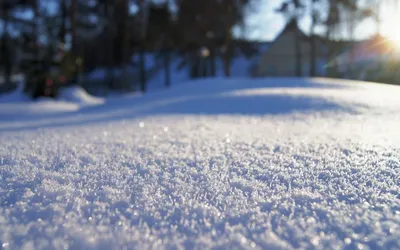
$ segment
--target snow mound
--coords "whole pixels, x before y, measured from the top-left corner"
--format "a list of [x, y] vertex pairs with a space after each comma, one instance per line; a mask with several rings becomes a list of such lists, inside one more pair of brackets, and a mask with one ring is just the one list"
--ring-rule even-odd
[[89, 106], [102, 104], [104, 103], [104, 99], [96, 97], [89, 95], [83, 88], [76, 86], [72, 86], [74, 87], [69, 87], [60, 89], [59, 95], [58, 99], [63, 101], [75, 103], [82, 107], [83, 106]]
[[56, 99], [43, 97], [33, 100], [24, 93], [23, 92], [21, 87], [12, 92], [0, 96], [0, 124], [2, 120], [7, 122], [16, 121], [21, 121], [25, 122], [30, 121], [36, 121], [43, 122], [46, 118], [62, 117], [73, 112], [75, 114], [86, 107], [91, 107], [105, 103], [103, 99], [91, 96], [84, 90], [80, 87], [69, 87], [60, 89], [59, 97]]

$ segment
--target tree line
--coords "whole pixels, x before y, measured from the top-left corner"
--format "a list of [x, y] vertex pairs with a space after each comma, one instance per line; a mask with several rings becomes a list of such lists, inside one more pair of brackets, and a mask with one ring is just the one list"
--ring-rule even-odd
[[[225, 74], [230, 76], [230, 64], [232, 60], [234, 42], [232, 28], [243, 23], [246, 7], [252, 0], [210, 0], [194, 1], [188, 0], [158, 1], [136, 0], [5, 0], [1, 2], [1, 12], [0, 16], [3, 21], [3, 30], [7, 31], [2, 36], [3, 44], [7, 44], [6, 40], [11, 29], [31, 41], [40, 42], [46, 46], [53, 44], [69, 45], [68, 52], [83, 59], [83, 71], [88, 72], [96, 68], [126, 68], [132, 64], [132, 55], [136, 55], [140, 59], [136, 63], [139, 73], [140, 91], [146, 91], [147, 77], [145, 52], [150, 51], [157, 54], [163, 59], [166, 72], [166, 85], [170, 84], [169, 76], [171, 53], [179, 54], [189, 66], [191, 77], [197, 77], [202, 75], [200, 64], [201, 50], [205, 46], [209, 51], [207, 57], [209, 57], [207, 74], [215, 75], [216, 59], [221, 58], [224, 64]], [[2, 51], [3, 64], [10, 66], [11, 50], [7, 48]], [[31, 13], [32, 17], [28, 19], [17, 16], [20, 12]], [[116, 85], [110, 73], [110, 86]]]
[[[149, 77], [146, 68], [146, 52], [150, 51], [162, 59], [165, 76], [165, 85], [170, 86], [171, 66], [171, 57], [178, 54], [183, 64], [187, 66], [191, 78], [216, 75], [217, 60], [222, 61], [224, 75], [230, 76], [231, 64], [237, 50], [247, 48], [235, 38], [232, 30], [237, 27], [244, 27], [245, 17], [250, 9], [261, 4], [261, 0], [164, 0], [160, 1], [140, 0], [2, 0], [0, 4], [3, 35], [1, 39], [1, 60], [6, 78], [10, 77], [13, 55], [9, 45], [24, 47], [27, 41], [39, 43], [45, 46], [57, 44], [67, 46], [66, 50], [72, 57], [82, 59], [82, 72], [89, 72], [95, 68], [124, 69], [133, 65], [138, 69], [138, 78], [139, 86], [134, 86], [141, 91], [146, 91], [146, 84]], [[393, 0], [283, 0], [277, 11], [286, 17], [287, 22], [298, 22], [307, 16], [310, 20], [309, 41], [311, 43], [310, 76], [316, 76], [315, 68], [317, 55], [316, 44], [318, 39], [334, 40], [340, 38], [345, 32], [351, 39], [358, 23], [367, 18], [373, 18], [378, 24], [381, 19], [379, 9], [385, 3]], [[120, 88], [125, 84], [115, 80], [110, 70], [106, 80], [110, 88]], [[301, 75], [301, 52], [296, 54], [298, 74]], [[9, 33], [19, 33], [18, 37], [23, 37], [23, 41], [14, 42]], [[22, 13], [30, 13], [30, 18], [23, 17]], [[296, 41], [294, 45], [299, 52], [299, 41]], [[139, 59], [132, 63], [132, 55]]]

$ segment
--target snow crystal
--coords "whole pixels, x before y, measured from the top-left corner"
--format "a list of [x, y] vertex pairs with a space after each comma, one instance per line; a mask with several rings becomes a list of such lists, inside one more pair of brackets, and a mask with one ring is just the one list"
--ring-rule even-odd
[[[207, 80], [189, 83], [169, 90], [137, 97], [108, 101], [104, 104], [68, 113], [47, 114], [38, 112], [33, 117], [17, 116], [11, 121], [3, 117], [5, 105], [0, 107], [0, 246], [5, 249], [195, 249], [338, 249], [400, 249], [400, 137], [398, 130], [400, 123], [400, 88], [386, 85], [324, 79], [305, 80], [295, 79], [264, 79], [256, 80], [234, 79], [230, 80]], [[29, 109], [26, 104], [18, 109]]]

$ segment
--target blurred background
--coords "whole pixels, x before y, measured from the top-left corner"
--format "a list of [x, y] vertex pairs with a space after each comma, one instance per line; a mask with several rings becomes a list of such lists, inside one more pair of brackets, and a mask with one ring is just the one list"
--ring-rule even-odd
[[394, 84], [400, 84], [400, 37], [398, 7], [398, 0], [154, 0], [0, 0], [0, 95], [19, 88], [31, 98], [46, 97], [57, 97], [59, 89], [68, 86], [80, 86], [94, 96], [108, 96], [116, 93], [139, 92], [168, 87], [183, 80], [211, 77], [328, 77], [363, 80]]

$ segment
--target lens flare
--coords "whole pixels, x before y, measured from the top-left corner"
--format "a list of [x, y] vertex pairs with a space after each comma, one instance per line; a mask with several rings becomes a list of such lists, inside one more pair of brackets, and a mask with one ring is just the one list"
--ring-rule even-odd
[[391, 15], [383, 22], [381, 27], [382, 31], [382, 33], [390, 42], [396, 50], [400, 52], [400, 27], [399, 29], [400, 23], [400, 12], [396, 12], [395, 14]]

